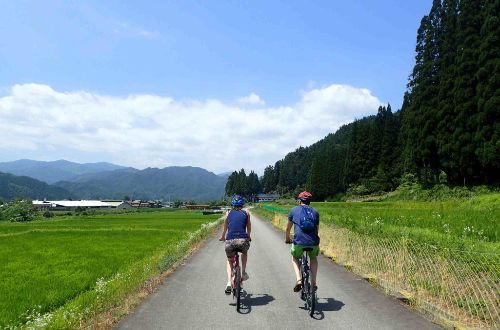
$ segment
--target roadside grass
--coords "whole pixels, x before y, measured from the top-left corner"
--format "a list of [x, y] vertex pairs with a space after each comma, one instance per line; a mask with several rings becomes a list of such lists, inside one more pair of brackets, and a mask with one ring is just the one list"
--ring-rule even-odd
[[[105, 305], [116, 304], [121, 297], [161, 270], [165, 270], [186, 253], [193, 240], [193, 233], [200, 231], [205, 223], [215, 221], [219, 216], [204, 216], [198, 213], [184, 211], [168, 212], [159, 212], [60, 217], [53, 220], [37, 221], [29, 223], [0, 223], [0, 279], [0, 327], [22, 326], [27, 321], [39, 326], [50, 325], [56, 318], [46, 316], [59, 309], [63, 309], [58, 326], [67, 327], [66, 318], [75, 322], [105, 309]], [[97, 300], [97, 293], [103, 292], [103, 285], [109, 285], [108, 293], [112, 293], [113, 298], [108, 297], [109, 302]], [[73, 307], [65, 309], [65, 305]], [[68, 314], [74, 314], [72, 318]]]
[[[315, 203], [313, 205], [320, 213], [322, 223], [328, 223], [349, 229], [355, 232], [374, 236], [403, 237], [414, 239], [416, 242], [459, 249], [469, 249], [486, 252], [500, 252], [500, 245], [495, 243], [500, 242], [500, 194], [494, 194], [475, 197], [468, 200], [452, 200], [437, 202], [336, 202]], [[264, 208], [284, 214], [295, 205], [262, 204]]]
[[[413, 306], [425, 312], [442, 324], [457, 322], [473, 328], [494, 328], [500, 325], [500, 310], [498, 306], [498, 286], [500, 279], [500, 216], [499, 193], [479, 196], [468, 199], [433, 202], [410, 202], [406, 201], [388, 202], [313, 203], [320, 213], [321, 221], [320, 225], [321, 249], [324, 254], [387, 291], [403, 297]], [[284, 230], [287, 222], [286, 214], [293, 205], [273, 204], [262, 204], [254, 211], [271, 221], [276, 226]]]

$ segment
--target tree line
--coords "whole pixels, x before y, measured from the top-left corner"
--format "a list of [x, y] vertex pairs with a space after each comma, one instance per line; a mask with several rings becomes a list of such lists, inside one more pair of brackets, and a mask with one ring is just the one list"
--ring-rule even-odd
[[[410, 76], [402, 107], [399, 111], [393, 112], [390, 105], [379, 107], [377, 114], [357, 120], [343, 127], [309, 147], [300, 147], [272, 165], [267, 166], [262, 177], [255, 182], [256, 175], [252, 172], [252, 189], [260, 188], [263, 192], [296, 193], [304, 188], [310, 190], [316, 198], [321, 200], [351, 190], [355, 193], [364, 194], [379, 191], [388, 191], [397, 187], [405, 174], [411, 174], [423, 184], [428, 186], [441, 182], [454, 185], [479, 184], [499, 184], [500, 177], [500, 0], [434, 0], [429, 14], [423, 17], [417, 33], [415, 56], [415, 65]], [[226, 186], [226, 192], [249, 193], [248, 178], [242, 170], [232, 174]]]
[[241, 169], [240, 171], [235, 171], [229, 175], [226, 185], [225, 189], [226, 195], [230, 196], [235, 194], [239, 194], [249, 198], [261, 192], [262, 188], [257, 174], [255, 172], [251, 171], [247, 177], [245, 170]]

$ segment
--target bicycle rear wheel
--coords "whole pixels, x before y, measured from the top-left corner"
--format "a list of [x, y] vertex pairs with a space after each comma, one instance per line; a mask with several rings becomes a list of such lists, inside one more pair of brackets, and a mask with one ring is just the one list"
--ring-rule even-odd
[[307, 299], [306, 301], [309, 314], [312, 317], [314, 314], [316, 303], [316, 292], [314, 289], [314, 287], [311, 282], [312, 276], [311, 270], [309, 270], [308, 273], [307, 294]]
[[305, 267], [301, 266], [301, 281], [302, 285], [301, 292], [301, 299], [304, 301], [308, 300], [307, 299], [307, 290], [308, 276], [308, 272], [303, 268]]
[[239, 266], [237, 269], [236, 267], [235, 280], [235, 288], [236, 304], [236, 308], [239, 313], [240, 309], [241, 291], [241, 272]]

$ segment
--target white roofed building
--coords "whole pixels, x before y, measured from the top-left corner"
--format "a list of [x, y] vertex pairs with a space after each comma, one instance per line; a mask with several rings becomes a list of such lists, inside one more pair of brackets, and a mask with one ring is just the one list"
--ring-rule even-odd
[[44, 201], [34, 200], [33, 203], [34, 206], [44, 209], [59, 210], [70, 210], [78, 208], [78, 207], [88, 209], [109, 209], [118, 208], [122, 209], [131, 207], [129, 203], [121, 201], [109, 201], [89, 200], [71, 201], [67, 200], [51, 201]]

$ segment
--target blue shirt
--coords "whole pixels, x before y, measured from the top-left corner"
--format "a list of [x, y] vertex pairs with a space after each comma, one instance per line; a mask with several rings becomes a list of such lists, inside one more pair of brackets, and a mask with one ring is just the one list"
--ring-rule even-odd
[[306, 205], [300, 205], [300, 206], [293, 207], [288, 216], [289, 221], [294, 222], [294, 237], [293, 242], [295, 245], [310, 246], [314, 246], [319, 245], [320, 239], [318, 235], [317, 230], [319, 223], [319, 213], [315, 209], [311, 208], [313, 211], [315, 228], [309, 232], [305, 232], [301, 230], [300, 225], [301, 207], [311, 207]]
[[226, 236], [226, 240], [241, 238], [248, 238], [248, 235], [246, 231], [246, 227], [248, 220], [248, 215], [246, 211], [233, 209], [229, 211], [227, 218], [228, 231]]

